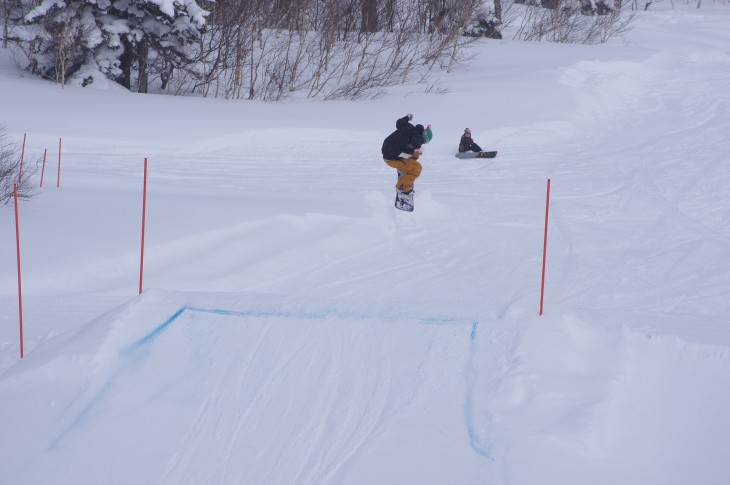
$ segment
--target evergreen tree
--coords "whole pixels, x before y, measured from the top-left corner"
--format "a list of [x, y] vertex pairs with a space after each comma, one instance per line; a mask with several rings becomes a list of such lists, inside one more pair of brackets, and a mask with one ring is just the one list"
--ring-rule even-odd
[[31, 63], [30, 70], [63, 83], [83, 66], [92, 67], [131, 90], [133, 72], [137, 73], [137, 91], [147, 92], [152, 59], [167, 69], [183, 66], [193, 61], [186, 53], [186, 46], [196, 40], [204, 29], [206, 12], [193, 0], [78, 0], [74, 1], [42, 0], [41, 4], [25, 15], [25, 28], [18, 39], [25, 42]]
[[[187, 56], [185, 46], [196, 40], [204, 27], [207, 13], [201, 9], [195, 0], [118, 0], [113, 2], [105, 15], [106, 26], [101, 29], [110, 33], [108, 48], [118, 53], [118, 62], [114, 71], [115, 79], [125, 87], [131, 88], [131, 77], [134, 69], [138, 72], [137, 88], [138, 92], [146, 92], [152, 54], [166, 65], [180, 67], [193, 61]], [[98, 0], [105, 3], [110, 0]]]
[[67, 3], [57, 0], [43, 0], [39, 5], [31, 10], [24, 18], [24, 26], [15, 30], [16, 40], [24, 44], [30, 62], [28, 67], [31, 72], [63, 84], [76, 72], [86, 60], [91, 58], [92, 51], [101, 41], [100, 33], [91, 10], [84, 2], [71, 2]]

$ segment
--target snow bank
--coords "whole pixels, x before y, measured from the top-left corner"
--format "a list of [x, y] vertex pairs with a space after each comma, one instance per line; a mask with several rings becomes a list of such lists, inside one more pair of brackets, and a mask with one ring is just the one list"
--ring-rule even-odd
[[[730, 407], [730, 388], [718, 384], [730, 381], [730, 351], [727, 347], [689, 343], [673, 336], [652, 336], [621, 325], [602, 327], [588, 324], [575, 316], [552, 317], [536, 320], [511, 345], [512, 351], [505, 363], [510, 369], [498, 380], [483, 376], [483, 382], [491, 387], [492, 391], [483, 390], [481, 428], [489, 431], [496, 446], [493, 453], [503, 459], [508, 483], [587, 483], [608, 484], [643, 482], [681, 485], [687, 483], [720, 484], [728, 469], [723, 457], [730, 432], [730, 417], [722, 410]], [[708, 415], [717, 417], [711, 423], [706, 419]], [[489, 348], [485, 345], [479, 352], [487, 353]]]

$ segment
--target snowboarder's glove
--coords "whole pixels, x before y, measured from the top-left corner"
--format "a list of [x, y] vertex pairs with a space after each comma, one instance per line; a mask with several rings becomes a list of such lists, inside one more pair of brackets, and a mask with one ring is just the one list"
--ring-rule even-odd
[[418, 159], [421, 154], [421, 149], [415, 149], [412, 156], [413, 159]]
[[410, 113], [408, 114], [407, 115], [408, 121], [411, 121], [413, 119], [413, 115], [414, 114]]

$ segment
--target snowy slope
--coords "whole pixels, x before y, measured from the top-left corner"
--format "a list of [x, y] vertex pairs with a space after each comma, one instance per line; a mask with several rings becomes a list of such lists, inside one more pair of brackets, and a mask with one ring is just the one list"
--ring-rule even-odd
[[[446, 483], [456, 470], [476, 478], [483, 460], [471, 451], [462, 429], [465, 424], [461, 376], [471, 356], [464, 350], [475, 325], [468, 322], [411, 318], [389, 319], [373, 314], [288, 307], [278, 299], [265, 305], [259, 296], [229, 298], [191, 294], [167, 295], [153, 290], [105, 320], [107, 333], [80, 337], [96, 351], [87, 355], [58, 353], [53, 361], [23, 371], [16, 384], [53, 367], [64, 384], [48, 390], [31, 411], [36, 418], [33, 427], [45, 430], [48, 440], [33, 439], [3, 450], [3, 455], [20, 466], [3, 471], [13, 482], [38, 483], [52, 475], [62, 482], [149, 483], [309, 483], [340, 482], [374, 483], [388, 476], [406, 481], [415, 478], [412, 467], [417, 465], [422, 478]], [[23, 396], [6, 407], [7, 411], [28, 412]], [[398, 455], [399, 462], [382, 468], [383, 458]], [[37, 466], [28, 467], [24, 457], [41, 458]], [[210, 308], [189, 305], [196, 300], [219, 306]], [[435, 442], [450, 451], [445, 453], [430, 445]], [[63, 466], [82, 457], [78, 467]], [[175, 312], [164, 321], [164, 310]], [[239, 312], [220, 308], [247, 308]]]
[[[292, 101], [276, 104], [136, 95], [117, 90], [61, 89], [40, 81], [18, 78], [5, 51], [0, 72], [1, 121], [16, 141], [28, 133], [27, 160], [50, 150], [43, 190], [20, 207], [26, 358], [19, 362], [13, 210], [0, 210], [4, 230], [0, 250], [0, 483], [464, 483], [600, 483], [724, 484], [730, 471], [724, 452], [730, 445], [730, 332], [727, 315], [730, 289], [730, 168], [730, 93], [730, 7], [712, 3], [701, 8], [641, 12], [634, 31], [606, 46], [570, 46], [484, 41], [468, 70], [441, 77], [448, 94], [423, 94], [420, 86], [403, 87], [378, 100], [322, 103]], [[409, 215], [392, 209], [395, 173], [381, 162], [378, 148], [398, 117], [410, 111], [418, 122], [432, 123], [436, 135], [423, 156], [424, 170], [416, 185], [416, 211]], [[538, 316], [546, 178], [552, 182], [545, 316]], [[150, 161], [144, 292], [138, 297], [143, 158]], [[497, 159], [460, 161], [453, 156], [460, 134], [467, 125], [482, 148], [500, 150]], [[63, 137], [61, 188], [57, 189], [57, 138]]]

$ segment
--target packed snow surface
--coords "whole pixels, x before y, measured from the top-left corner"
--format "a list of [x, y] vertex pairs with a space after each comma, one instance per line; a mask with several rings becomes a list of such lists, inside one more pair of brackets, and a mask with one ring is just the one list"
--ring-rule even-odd
[[[25, 162], [28, 169], [48, 155], [37, 197], [19, 204], [25, 357], [20, 359], [15, 219], [12, 203], [0, 212], [0, 484], [517, 484], [726, 484], [730, 473], [730, 184], [730, 4], [706, 2], [700, 7], [663, 4], [638, 13], [634, 30], [600, 47], [481, 40], [467, 68], [439, 77], [440, 94], [424, 93], [424, 86], [403, 86], [375, 100], [267, 103], [135, 94], [118, 89], [65, 88], [17, 74], [10, 53], [0, 50], [0, 122], [18, 145], [26, 134]], [[380, 145], [399, 117], [412, 111], [415, 123], [433, 124], [434, 140], [425, 149], [413, 214], [394, 209], [396, 174], [380, 158]], [[500, 151], [496, 159], [459, 160], [453, 155], [466, 126], [483, 149]], [[551, 180], [544, 313], [539, 312], [547, 180]], [[143, 291], [139, 296], [144, 158], [148, 159]]]

